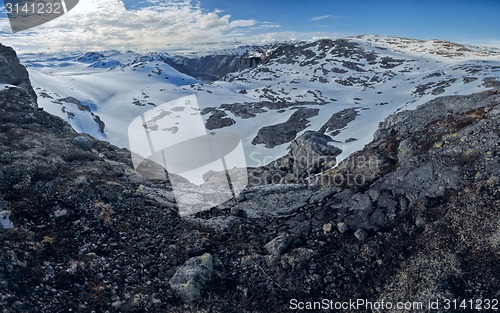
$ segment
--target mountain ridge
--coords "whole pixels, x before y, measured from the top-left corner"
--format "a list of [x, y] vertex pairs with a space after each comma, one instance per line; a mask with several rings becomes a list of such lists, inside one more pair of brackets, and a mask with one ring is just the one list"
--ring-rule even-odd
[[[339, 162], [369, 142], [379, 123], [388, 115], [399, 110], [412, 109], [440, 95], [467, 94], [486, 90], [498, 83], [499, 59], [497, 49], [478, 49], [469, 46], [451, 45], [448, 50], [450, 56], [426, 53], [437, 44], [437, 51], [450, 44], [443, 41], [422, 41], [391, 37], [364, 36], [342, 39], [324, 39], [313, 42], [296, 42], [258, 48], [246, 47], [238, 54], [206, 56], [191, 59], [194, 65], [207, 61], [206, 68], [216, 68], [219, 63], [223, 74], [231, 68], [238, 69], [241, 60], [261, 60], [241, 65], [244, 69], [235, 73], [227, 73], [221, 80], [205, 83], [175, 70], [169, 65], [182, 63], [179, 58], [165, 54], [151, 54], [117, 53], [98, 62], [117, 66], [88, 68], [89, 64], [74, 62], [79, 56], [74, 56], [72, 61], [45, 61], [46, 57], [27, 56], [23, 59], [32, 73], [42, 107], [68, 121], [77, 129], [122, 147], [129, 147], [125, 129], [132, 118], [153, 107], [177, 98], [193, 94], [197, 97], [205, 121], [211, 130], [230, 131], [240, 136], [248, 154], [255, 156], [247, 159], [249, 166], [263, 165], [284, 156], [291, 141], [306, 131], [321, 129], [331, 116], [343, 110], [355, 109], [357, 114], [355, 119], [340, 129], [331, 129], [336, 147], [344, 151], [338, 158]], [[306, 119], [306, 128], [296, 126], [295, 136], [284, 136], [276, 141], [278, 145], [265, 143], [267, 139], [259, 135], [259, 130], [269, 127], [278, 128], [289, 120], [299, 106], [320, 110], [318, 115]], [[81, 111], [73, 104], [60, 101], [69, 95], [96, 108], [91, 112]], [[90, 113], [98, 116], [106, 126], [105, 134], [99, 131], [100, 127]], [[221, 71], [212, 76], [222, 76]], [[402, 51], [391, 50], [392, 46]]]
[[[38, 109], [28, 91], [14, 86], [0, 90], [0, 239], [0, 297], [3, 308], [9, 312], [106, 311], [137, 312], [146, 310], [158, 312], [212, 311], [225, 312], [289, 312], [293, 300], [312, 303], [324, 299], [396, 302], [415, 301], [426, 305], [429, 299], [495, 299], [500, 296], [498, 211], [500, 207], [499, 136], [500, 95], [497, 89], [471, 95], [439, 97], [413, 110], [391, 115], [381, 124], [374, 141], [332, 170], [321, 172], [314, 184], [258, 184], [245, 190], [238, 198], [192, 216], [181, 218], [178, 214], [168, 181], [148, 181], [132, 170], [130, 152], [74, 131], [64, 120]], [[435, 310], [422, 306], [422, 311], [445, 312], [445, 307]], [[351, 176], [365, 179], [348, 181]]]

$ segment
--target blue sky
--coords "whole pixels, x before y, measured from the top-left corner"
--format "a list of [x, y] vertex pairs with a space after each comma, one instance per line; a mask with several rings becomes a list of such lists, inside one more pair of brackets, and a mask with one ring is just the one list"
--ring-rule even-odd
[[[347, 1], [325, 0], [260, 0], [246, 1], [224, 0], [200, 0], [200, 4], [203, 9], [210, 11], [218, 9], [229, 15], [234, 19], [254, 19], [259, 21], [273, 23], [280, 26], [280, 30], [300, 32], [323, 32], [340, 33], [348, 35], [371, 34], [401, 36], [422, 39], [446, 39], [454, 41], [474, 41], [494, 39], [500, 39], [500, 0], [401, 0], [397, 1], [377, 0], [353, 0]], [[148, 1], [124, 0], [126, 6], [132, 8], [144, 6]]]
[[320, 37], [338, 37], [362, 34], [390, 35], [422, 39], [442, 39], [464, 43], [500, 45], [500, 0], [433, 0], [401, 0], [397, 1], [365, 0], [338, 1], [334, 0], [265, 0], [244, 1], [232, 0], [89, 0], [81, 0], [76, 8], [66, 16], [23, 33], [11, 34], [5, 14], [0, 15], [0, 41], [9, 43], [21, 50], [95, 49], [168, 50], [198, 49], [208, 47], [228, 46], [247, 43], [255, 44], [278, 40], [302, 39], [308, 40]]
[[[500, 0], [410, 0], [388, 1], [381, 0], [367, 1], [353, 0], [347, 1], [325, 0], [304, 0], [300, 1], [266, 0], [243, 1], [225, 0], [201, 0], [201, 5], [210, 10], [217, 8], [224, 10], [234, 18], [239, 19], [247, 19], [251, 18], [278, 24], [284, 29], [291, 31], [312, 32], [320, 31], [342, 33], [350, 35], [365, 34], [372, 34], [402, 36], [422, 39], [477, 40], [498, 39], [500, 32]], [[316, 17], [326, 17], [323, 19], [309, 20]]]

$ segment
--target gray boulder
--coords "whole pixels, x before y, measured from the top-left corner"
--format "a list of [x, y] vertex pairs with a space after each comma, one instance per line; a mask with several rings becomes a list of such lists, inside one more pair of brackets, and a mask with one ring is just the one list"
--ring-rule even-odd
[[9, 218], [11, 214], [11, 212], [9, 211], [0, 211], [0, 232], [9, 230], [10, 229], [14, 228], [14, 226], [12, 222]]
[[336, 157], [343, 151], [332, 145], [333, 139], [327, 135], [314, 131], [307, 131], [291, 143], [289, 153], [284, 157], [276, 161], [273, 165], [278, 167], [285, 171], [293, 174], [296, 178], [301, 178], [316, 174], [332, 167], [336, 164]]
[[81, 148], [82, 149], [86, 150], [90, 150], [94, 143], [94, 139], [87, 135], [80, 135], [73, 138], [72, 143], [76, 146]]
[[182, 301], [189, 304], [202, 299], [202, 291], [212, 279], [214, 268], [214, 261], [212, 255], [208, 253], [206, 253], [200, 256], [191, 258], [188, 260], [180, 267], [169, 281], [171, 288], [177, 292], [181, 296]]
[[266, 244], [264, 247], [269, 253], [275, 256], [280, 256], [284, 254], [293, 243], [296, 239], [294, 236], [292, 236], [285, 234], [281, 234]]

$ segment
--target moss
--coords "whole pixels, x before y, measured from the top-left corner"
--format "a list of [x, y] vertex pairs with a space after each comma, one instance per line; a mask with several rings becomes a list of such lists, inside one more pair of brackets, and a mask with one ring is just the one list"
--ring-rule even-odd
[[188, 288], [192, 282], [190, 281], [189, 281], [186, 283], [181, 284], [181, 287], [186, 288]]
[[206, 265], [209, 264], [213, 263], [212, 256], [210, 253], [206, 253], [201, 256], [200, 257], [201, 262]]

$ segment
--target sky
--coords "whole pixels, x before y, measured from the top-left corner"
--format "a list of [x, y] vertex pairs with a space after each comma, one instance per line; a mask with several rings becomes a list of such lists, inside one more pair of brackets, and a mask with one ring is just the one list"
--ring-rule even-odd
[[0, 43], [12, 46], [20, 52], [75, 50], [84, 51], [114, 49], [120, 50], [177, 52], [219, 48], [248, 44], [262, 44], [274, 41], [297, 40], [310, 40], [326, 37], [336, 38], [362, 34], [371, 34], [397, 36], [421, 39], [442, 39], [462, 43], [500, 46], [500, 0], [401, 0], [397, 1], [379, 0], [256, 0], [250, 1], [221, 0], [80, 0], [77, 6], [65, 15], [47, 23], [13, 35], [4, 8], [0, 6]]

